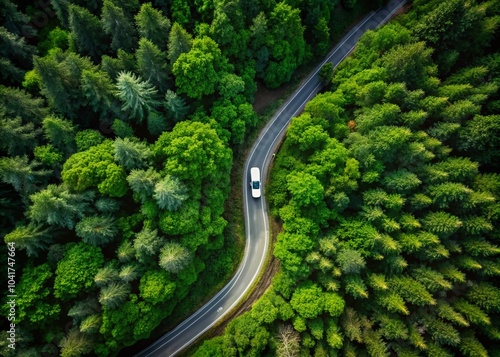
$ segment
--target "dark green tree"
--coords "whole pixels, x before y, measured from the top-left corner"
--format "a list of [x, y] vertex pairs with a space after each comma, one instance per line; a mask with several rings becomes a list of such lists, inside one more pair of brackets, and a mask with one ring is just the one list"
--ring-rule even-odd
[[107, 39], [104, 34], [102, 25], [98, 17], [94, 15], [85, 8], [79, 6], [71, 3], [68, 8], [69, 14], [69, 27], [71, 31], [71, 38], [75, 43], [80, 53], [84, 55], [89, 55], [95, 63], [99, 61], [100, 58], [105, 51], [107, 46]]
[[162, 11], [154, 8], [151, 3], [143, 3], [140, 10], [135, 17], [135, 22], [140, 36], [149, 40], [157, 46], [163, 51], [167, 50], [168, 39], [167, 34], [169, 34], [171, 28], [171, 24], [169, 19], [163, 15]]
[[141, 38], [139, 42], [139, 47], [136, 52], [136, 56], [138, 67], [142, 77], [149, 81], [162, 93], [164, 93], [168, 87], [167, 55], [162, 51], [152, 42], [146, 38]]
[[137, 41], [136, 34], [136, 30], [132, 22], [128, 17], [126, 11], [120, 7], [114, 4], [113, 0], [104, 0], [101, 18], [105, 33], [112, 37], [111, 47], [114, 51], [118, 51], [120, 49], [129, 52], [136, 48]]
[[96, 216], [89, 216], [85, 217], [76, 224], [75, 229], [76, 234], [86, 243], [96, 246], [104, 246], [114, 239], [118, 232], [118, 231], [113, 218], [106, 216], [94, 215]]
[[186, 53], [190, 51], [192, 46], [192, 37], [179, 23], [174, 23], [170, 31], [168, 41], [168, 58], [172, 67], [182, 53]]

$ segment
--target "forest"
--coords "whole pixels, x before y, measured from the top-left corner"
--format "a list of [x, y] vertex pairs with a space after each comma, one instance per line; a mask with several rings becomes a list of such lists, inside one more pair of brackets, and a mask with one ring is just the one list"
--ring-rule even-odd
[[[126, 347], [165, 331], [165, 326], [186, 316], [234, 271], [242, 250], [228, 224], [226, 208], [229, 197], [234, 154], [247, 144], [248, 135], [256, 131], [262, 121], [252, 107], [258, 86], [274, 89], [294, 81], [297, 69], [316, 64], [355, 19], [384, 3], [380, 0], [283, 0], [154, 0], [45, 0], [40, 2], [0, 0], [0, 216], [1, 254], [6, 257], [14, 251], [15, 263], [3, 264], [4, 276], [15, 282], [16, 306], [16, 349], [9, 348], [6, 329], [1, 329], [0, 355], [5, 356], [114, 356]], [[4, 293], [1, 308], [3, 317], [9, 314], [8, 297]]]
[[303, 113], [293, 119], [275, 161], [266, 191], [273, 215], [283, 224], [273, 250], [281, 266], [270, 287], [248, 312], [230, 322], [222, 335], [206, 341], [193, 353], [195, 357], [236, 356], [406, 356], [500, 356], [500, 350], [500, 247], [499, 243], [500, 203], [500, 93], [500, 1], [436, 0], [414, 0], [405, 13], [378, 30], [366, 32], [352, 55], [336, 69], [325, 90], [308, 103]]

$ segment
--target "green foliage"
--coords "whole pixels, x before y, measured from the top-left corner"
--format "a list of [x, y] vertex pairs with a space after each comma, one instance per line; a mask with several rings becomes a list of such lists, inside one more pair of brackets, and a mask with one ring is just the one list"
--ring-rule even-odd
[[152, 42], [149, 39], [142, 37], [139, 42], [139, 47], [135, 53], [139, 70], [143, 78], [147, 78], [162, 94], [167, 88], [168, 84], [166, 56], [167, 57], [166, 53], [162, 51]]
[[120, 139], [122, 138], [118, 138], [113, 142], [114, 152], [114, 158], [117, 163], [121, 166], [128, 170], [144, 168], [147, 164], [148, 160], [151, 155], [150, 151], [146, 143], [137, 141], [133, 141], [128, 138]]
[[22, 124], [22, 120], [19, 116], [13, 119], [3, 118], [0, 119], [0, 148], [6, 151], [10, 156], [19, 155], [24, 155], [33, 150], [33, 147], [37, 145], [37, 137], [40, 133], [40, 130], [35, 128], [33, 123]]
[[141, 37], [148, 39], [162, 50], [166, 50], [168, 41], [167, 34], [170, 32], [171, 24], [169, 19], [165, 17], [161, 11], [154, 8], [151, 3], [143, 3], [140, 10], [135, 17], [136, 26]]
[[102, 246], [106, 245], [114, 239], [117, 233], [117, 229], [114, 224], [114, 220], [110, 217], [102, 216], [87, 216], [77, 223], [75, 227], [75, 231], [78, 237], [82, 238], [83, 242], [96, 246]]
[[178, 22], [174, 22], [170, 31], [168, 41], [168, 59], [170, 60], [170, 64], [173, 65], [177, 60], [181, 54], [186, 53], [190, 51], [192, 46], [192, 35], [187, 32]]
[[153, 198], [155, 199], [158, 205], [161, 209], [165, 209], [170, 211], [174, 211], [178, 209], [184, 200], [188, 199], [186, 187], [176, 178], [168, 175], [161, 180], [157, 182], [154, 188]]
[[109, 309], [117, 308], [124, 302], [128, 295], [130, 291], [130, 287], [124, 283], [112, 282], [108, 285], [107, 285], [101, 289], [99, 297], [99, 302], [105, 307]]
[[190, 52], [181, 53], [173, 65], [172, 71], [176, 78], [176, 84], [179, 93], [185, 93], [188, 97], [198, 99], [205, 95], [209, 95], [215, 92], [217, 86], [222, 77], [223, 73], [229, 69], [229, 65], [226, 58], [222, 54], [216, 42], [208, 37], [194, 39]]
[[155, 304], [163, 303], [169, 300], [173, 295], [176, 287], [176, 283], [170, 280], [170, 276], [167, 272], [150, 270], [143, 275], [141, 279], [139, 288], [140, 292], [140, 296], [146, 301]]
[[76, 129], [74, 125], [69, 120], [65, 120], [57, 117], [52, 117], [48, 116], [43, 121], [43, 128], [46, 139], [56, 148], [67, 155], [75, 151], [75, 133]]
[[41, 324], [46, 325], [58, 318], [61, 310], [60, 304], [49, 301], [53, 298], [51, 292], [51, 280], [53, 273], [47, 263], [36, 266], [28, 266], [23, 269], [22, 278], [16, 286], [16, 292], [20, 294], [16, 301], [16, 321], [21, 322], [27, 320], [35, 324]]
[[128, 52], [135, 47], [136, 41], [136, 31], [132, 21], [130, 21], [127, 15], [126, 10], [118, 6], [116, 6], [112, 0], [104, 0], [103, 5], [101, 19], [105, 33], [112, 37], [111, 48], [115, 51], [122, 49]]
[[147, 81], [145, 82], [139, 77], [130, 72], [120, 72], [118, 76], [116, 86], [117, 90], [116, 94], [123, 103], [122, 106], [122, 111], [126, 111], [131, 118], [135, 118], [139, 123], [145, 118], [147, 114], [156, 104], [155, 96], [158, 91]]
[[41, 251], [47, 249], [52, 240], [51, 232], [48, 228], [44, 228], [43, 225], [37, 225], [32, 224], [25, 226], [18, 226], [11, 232], [5, 235], [4, 240], [7, 243], [11, 242], [15, 244], [16, 248], [22, 250], [26, 250], [26, 254], [31, 257], [37, 257]]
[[76, 43], [76, 44], [81, 54], [88, 55], [96, 62], [104, 52], [106, 47], [106, 40], [101, 23], [98, 18], [85, 8], [73, 4], [68, 5], [69, 21], [69, 27], [71, 31], [70, 39]]
[[67, 246], [63, 259], [59, 262], [55, 273], [54, 290], [54, 296], [62, 300], [68, 300], [75, 297], [82, 292], [90, 291], [93, 285], [94, 277], [97, 272], [104, 262], [104, 257], [100, 248], [84, 243], [70, 243]]
[[29, 218], [38, 223], [44, 223], [50, 225], [55, 225], [72, 229], [75, 225], [77, 220], [83, 218], [85, 214], [89, 211], [89, 202], [93, 197], [92, 192], [78, 193], [71, 193], [67, 188], [62, 185], [49, 185], [44, 189], [30, 196], [32, 203], [28, 212]]
[[168, 272], [173, 273], [178, 273], [188, 265], [192, 258], [191, 254], [186, 248], [179, 244], [174, 242], [168, 242], [163, 245], [160, 251], [159, 260], [159, 265]]
[[320, 287], [310, 282], [305, 284], [298, 287], [293, 294], [290, 303], [293, 309], [301, 316], [305, 318], [315, 318], [323, 311], [324, 307], [324, 303], [322, 299], [322, 292]]
[[62, 178], [67, 185], [74, 190], [78, 191], [82, 191], [91, 187], [97, 187], [101, 193], [106, 194], [112, 197], [122, 197], [127, 192], [128, 188], [125, 170], [114, 163], [113, 145], [112, 141], [107, 140], [98, 145], [93, 146], [86, 150], [73, 155], [67, 160], [63, 166]]
[[75, 140], [77, 151], [84, 151], [88, 149], [93, 146], [101, 144], [105, 139], [99, 132], [95, 130], [89, 129], [77, 132], [75, 136]]

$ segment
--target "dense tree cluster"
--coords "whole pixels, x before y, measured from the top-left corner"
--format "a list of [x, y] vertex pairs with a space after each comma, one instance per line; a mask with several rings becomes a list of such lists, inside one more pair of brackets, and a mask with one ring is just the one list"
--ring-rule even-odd
[[206, 342], [196, 351], [195, 356], [250, 356], [265, 355], [290, 356], [495, 356], [500, 352], [498, 313], [500, 309], [499, 261], [500, 187], [498, 148], [500, 65], [499, 41], [500, 9], [497, 1], [414, 1], [410, 11], [385, 27], [363, 36], [352, 56], [337, 68], [329, 91], [315, 96], [299, 117], [293, 118], [285, 140], [276, 158], [267, 191], [273, 212], [283, 222], [283, 231], [278, 234], [273, 254], [281, 261], [281, 269], [269, 290], [254, 305], [251, 311], [229, 323], [224, 335]]
[[[256, 128], [257, 120], [252, 104], [258, 81], [273, 89], [292, 79], [296, 69], [323, 54], [353, 19], [377, 5], [367, 1], [276, 1], [218, 0], [214, 1], [58, 0], [35, 3], [5, 0], [0, 2], [0, 230], [5, 242], [16, 243], [18, 297], [18, 343], [14, 352], [2, 344], [0, 355], [39, 355], [56, 346], [64, 357], [91, 353], [101, 356], [113, 355], [123, 348], [149, 336], [167, 316], [178, 320], [204, 299], [207, 292], [226, 278], [237, 264], [238, 253], [222, 213], [229, 194], [229, 175], [232, 164], [232, 149], [243, 143], [249, 131]], [[282, 332], [284, 340], [296, 341], [296, 334], [285, 326]], [[46, 15], [47, 23], [40, 25], [39, 16]], [[327, 303], [319, 310], [332, 311]], [[317, 291], [317, 285], [305, 288]]]

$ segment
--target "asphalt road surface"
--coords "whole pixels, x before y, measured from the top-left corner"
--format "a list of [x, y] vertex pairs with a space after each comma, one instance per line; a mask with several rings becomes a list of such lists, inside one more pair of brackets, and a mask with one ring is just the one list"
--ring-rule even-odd
[[246, 221], [246, 245], [244, 257], [236, 273], [229, 283], [221, 290], [205, 305], [170, 332], [161, 337], [147, 348], [136, 355], [138, 357], [174, 356], [191, 344], [218, 321], [239, 302], [256, 279], [262, 267], [269, 248], [269, 227], [267, 207], [264, 194], [266, 186], [264, 183], [261, 198], [255, 199], [251, 197], [250, 178], [250, 168], [255, 166], [261, 169], [262, 182], [267, 177], [268, 167], [292, 117], [301, 112], [307, 102], [321, 89], [322, 83], [318, 76], [319, 69], [327, 62], [332, 62], [335, 67], [351, 52], [360, 37], [365, 31], [376, 28], [390, 19], [404, 4], [407, 0], [392, 0], [384, 7], [375, 12], [370, 13], [353, 28], [346, 35], [316, 68], [297, 90], [292, 95], [263, 129], [253, 146], [246, 161], [242, 187], [244, 195], [244, 210]]

